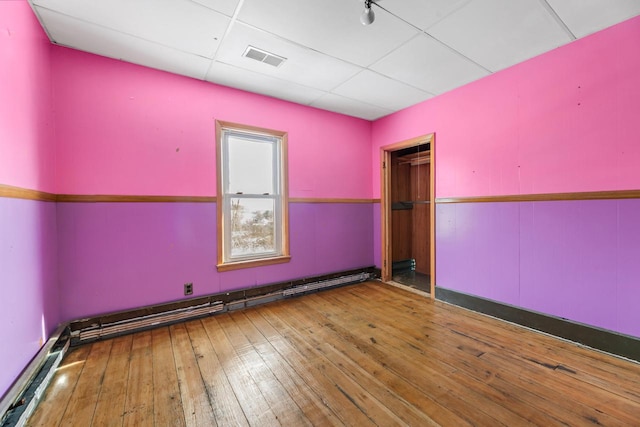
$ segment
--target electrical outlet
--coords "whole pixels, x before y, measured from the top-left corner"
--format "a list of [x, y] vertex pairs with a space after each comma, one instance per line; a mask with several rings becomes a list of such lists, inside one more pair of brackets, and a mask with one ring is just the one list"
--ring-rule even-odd
[[193, 293], [193, 283], [185, 283], [184, 286], [184, 295], [192, 295]]

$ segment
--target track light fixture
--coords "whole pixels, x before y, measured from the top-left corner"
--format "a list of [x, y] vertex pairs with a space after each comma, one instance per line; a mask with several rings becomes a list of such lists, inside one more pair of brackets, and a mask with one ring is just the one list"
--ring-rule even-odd
[[363, 25], [369, 25], [374, 22], [375, 18], [375, 16], [374, 12], [371, 8], [372, 0], [365, 0], [364, 2], [365, 8], [360, 17], [360, 20]]

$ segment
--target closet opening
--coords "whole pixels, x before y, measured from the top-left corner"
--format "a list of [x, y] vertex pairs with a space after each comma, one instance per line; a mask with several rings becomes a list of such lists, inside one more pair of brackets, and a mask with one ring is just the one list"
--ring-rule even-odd
[[382, 280], [398, 284], [429, 293], [433, 298], [435, 287], [435, 249], [434, 236], [435, 226], [434, 191], [434, 135], [430, 134], [381, 148], [381, 187], [382, 259]]

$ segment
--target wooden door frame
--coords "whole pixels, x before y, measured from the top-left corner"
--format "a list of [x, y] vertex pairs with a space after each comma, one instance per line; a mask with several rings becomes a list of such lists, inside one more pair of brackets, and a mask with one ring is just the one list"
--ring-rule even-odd
[[381, 247], [382, 245], [381, 271], [382, 281], [391, 281], [392, 271], [391, 208], [391, 199], [390, 195], [391, 183], [391, 156], [393, 152], [407, 148], [428, 143], [430, 144], [430, 201], [429, 205], [430, 217], [430, 295], [433, 300], [435, 297], [435, 280], [436, 276], [435, 261], [435, 144], [435, 133], [431, 133], [407, 140], [384, 146], [380, 148], [381, 203]]

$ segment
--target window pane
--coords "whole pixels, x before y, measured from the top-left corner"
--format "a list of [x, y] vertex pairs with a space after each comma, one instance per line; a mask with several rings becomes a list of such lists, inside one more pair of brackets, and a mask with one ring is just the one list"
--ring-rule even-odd
[[235, 194], [239, 193], [246, 194], [274, 194], [273, 181], [273, 175], [275, 142], [265, 141], [253, 141], [231, 134], [229, 138], [228, 150], [229, 156], [228, 162], [229, 182], [228, 193]]
[[274, 199], [259, 199], [231, 198], [231, 205], [230, 225], [231, 237], [231, 258], [271, 253], [276, 252], [276, 233], [274, 217], [274, 213], [275, 203]]
[[290, 260], [288, 229], [288, 203], [286, 179], [287, 161], [287, 133], [223, 122], [216, 121], [218, 164], [218, 231], [218, 271], [225, 271], [285, 262]]

